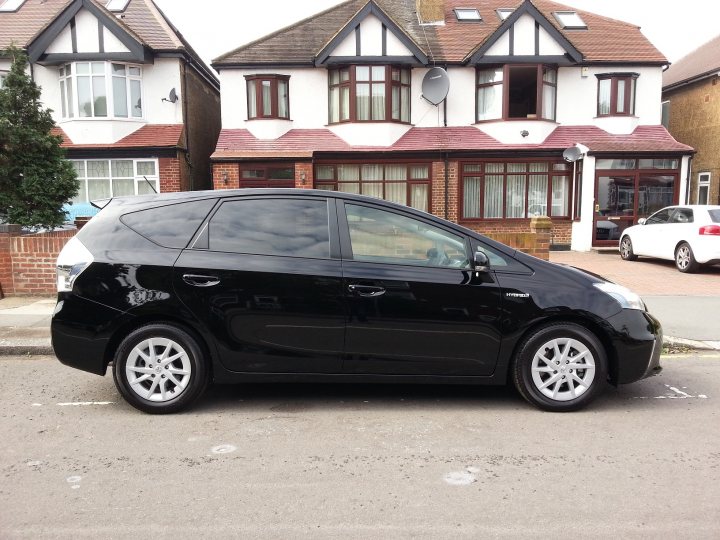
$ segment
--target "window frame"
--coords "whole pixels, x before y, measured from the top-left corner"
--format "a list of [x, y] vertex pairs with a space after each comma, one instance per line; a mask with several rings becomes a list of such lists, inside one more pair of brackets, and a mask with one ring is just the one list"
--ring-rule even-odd
[[[335, 125], [349, 123], [389, 123], [410, 124], [412, 119], [412, 69], [408, 66], [393, 64], [380, 65], [372, 64], [353, 64], [329, 68], [327, 73], [328, 89], [328, 125]], [[385, 112], [384, 119], [372, 119], [372, 71], [373, 67], [383, 67], [385, 71], [384, 85], [385, 89]], [[357, 117], [357, 84], [368, 84], [370, 88], [370, 119], [364, 120]], [[392, 115], [392, 94], [393, 88], [398, 88], [400, 119], [394, 119]], [[347, 118], [341, 118], [342, 108], [342, 88], [347, 88], [349, 101]], [[338, 88], [338, 96], [337, 105], [338, 109], [337, 120], [333, 121], [333, 105], [330, 95], [334, 88]], [[368, 68], [370, 72], [368, 81], [357, 81], [356, 71], [358, 67]], [[408, 88], [407, 97], [407, 120], [402, 120], [402, 102], [403, 88]], [[395, 70], [399, 72], [397, 81], [393, 80], [392, 75]], [[337, 82], [333, 84], [332, 79], [333, 72], [337, 72]], [[346, 69], [348, 73], [347, 79], [343, 81], [342, 74]], [[403, 83], [403, 74], [407, 74], [407, 83]]]
[[[596, 74], [597, 81], [596, 110], [596, 114], [597, 118], [620, 116], [630, 117], [635, 116], [637, 80], [639, 77], [639, 73], [606, 73], [602, 74]], [[610, 92], [609, 113], [601, 113], [600, 88], [602, 81], [610, 80]], [[624, 111], [618, 113], [618, 88], [620, 80], [625, 83], [625, 88], [623, 104]]]
[[[554, 221], [572, 221], [574, 199], [573, 178], [573, 170], [571, 165], [561, 159], [555, 158], [520, 158], [512, 159], [462, 160], [458, 162], [458, 199], [457, 214], [459, 223], [473, 223], [506, 221], [517, 222], [529, 221], [533, 216], [528, 216], [530, 187], [529, 176], [534, 175], [547, 175], [546, 211], [545, 215]], [[497, 217], [484, 217], [485, 189], [485, 175], [496, 176], [503, 175], [502, 190], [502, 215]], [[525, 179], [524, 194], [524, 217], [507, 217], [508, 176], [523, 175]], [[479, 202], [480, 216], [465, 217], [464, 213], [465, 199], [465, 177], [480, 177]], [[552, 215], [553, 201], [553, 181], [555, 177], [566, 177], [567, 195], [565, 200], [566, 214], [561, 216]], [[540, 172], [530, 171], [528, 166], [524, 172], [508, 171], [507, 165], [514, 163], [548, 163], [548, 170]], [[485, 164], [505, 164], [503, 173], [485, 172]], [[465, 172], [465, 165], [479, 165], [482, 170], [478, 172]], [[562, 165], [567, 168], [561, 170], [554, 170], [553, 165]]]
[[[242, 162], [239, 166], [238, 174], [239, 188], [295, 188], [295, 177], [296, 171], [294, 162]], [[293, 171], [292, 178], [286, 179], [274, 179], [270, 178], [270, 171], [285, 169], [289, 169], [291, 167]], [[262, 170], [265, 174], [261, 177], [243, 178], [243, 172], [253, 170], [257, 171]]]
[[[704, 172], [698, 172], [698, 182], [696, 196], [696, 204], [701, 205], [708, 205], [710, 200], [711, 173], [706, 171]], [[705, 197], [705, 202], [700, 202], [700, 194], [701, 188], [706, 188]]]
[[[84, 188], [85, 200], [73, 199], [73, 203], [84, 204], [89, 204], [94, 198], [90, 199], [88, 195], [88, 180], [91, 179], [97, 180], [101, 178], [89, 176], [87, 172], [87, 163], [90, 161], [103, 161], [108, 163], [108, 176], [101, 179], [109, 181], [110, 191], [110, 197], [114, 197], [112, 184], [114, 179], [127, 179], [131, 177], [113, 177], [112, 170], [112, 161], [133, 161], [133, 176], [134, 196], [146, 194], [147, 193], [139, 193], [139, 185], [145, 182], [145, 176], [149, 180], [153, 181], [158, 194], [162, 192], [161, 188], [159, 162], [158, 158], [149, 157], [147, 158], [102, 158], [70, 159], [70, 163], [83, 163], [84, 176], [77, 175], [80, 189], [78, 195], [83, 192], [83, 186], [79, 184], [84, 181]], [[142, 175], [138, 173], [138, 163], [150, 162], [154, 163], [155, 171], [155, 175]], [[116, 195], [119, 196], [127, 196], [125, 195]]]
[[[274, 74], [256, 74], [252, 75], [245, 75], [246, 85], [246, 104], [247, 120], [290, 120], [290, 87], [289, 83], [290, 75]], [[262, 84], [264, 82], [270, 82], [270, 99], [271, 101], [270, 114], [264, 115]], [[285, 108], [286, 106], [287, 116], [280, 116], [280, 87], [279, 82], [283, 81], [287, 88]], [[250, 99], [250, 85], [255, 85], [255, 116], [251, 116]]]
[[[475, 123], [480, 123], [496, 121], [534, 121], [538, 120], [556, 122], [557, 114], [557, 88], [558, 66], [549, 64], [520, 63], [489, 66], [476, 66], [475, 83]], [[519, 68], [529, 68], [536, 67], [536, 103], [534, 116], [529, 116], [532, 112], [524, 117], [510, 117], [510, 90], [511, 70]], [[493, 86], [502, 86], [502, 110], [499, 118], [479, 119], [478, 97], [480, 88], [486, 88]], [[555, 114], [552, 118], [543, 116], [543, 100], [545, 85], [554, 88], [552, 109]], [[502, 66], [502, 80], [490, 83], [480, 83], [479, 80], [481, 72], [497, 69]], [[555, 72], [555, 82], [545, 81], [544, 75], [547, 70]]]

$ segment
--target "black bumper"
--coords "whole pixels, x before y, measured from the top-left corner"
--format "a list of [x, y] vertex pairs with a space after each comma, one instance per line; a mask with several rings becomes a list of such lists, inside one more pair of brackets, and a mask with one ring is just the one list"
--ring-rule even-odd
[[95, 374], [105, 375], [107, 368], [106, 350], [114, 330], [130, 317], [120, 311], [82, 298], [72, 294], [60, 293], [51, 323], [51, 336], [54, 352], [59, 361], [63, 364]]
[[662, 369], [660, 365], [660, 356], [662, 351], [663, 339], [662, 328], [658, 320], [648, 313], [640, 310], [625, 309], [607, 320], [612, 329], [612, 343], [616, 356], [616, 371], [613, 375], [614, 382], [620, 384], [631, 383], [659, 373]]

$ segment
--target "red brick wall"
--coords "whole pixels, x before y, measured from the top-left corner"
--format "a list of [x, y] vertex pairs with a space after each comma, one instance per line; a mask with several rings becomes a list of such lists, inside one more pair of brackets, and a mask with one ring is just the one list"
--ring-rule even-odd
[[219, 190], [224, 189], [235, 189], [239, 188], [239, 163], [234, 163], [220, 162], [218, 163], [213, 163], [213, 189]]
[[[509, 221], [473, 222], [461, 222], [462, 225], [470, 229], [493, 238], [497, 235], [502, 234], [516, 234], [530, 231], [530, 219]], [[571, 242], [571, 221], [553, 221], [551, 232], [551, 244], [569, 245]]]
[[176, 156], [175, 158], [159, 158], [159, 170], [160, 192], [175, 192], [182, 191], [180, 164], [179, 160]]
[[19, 235], [15, 232], [0, 232], [0, 291], [4, 296], [13, 295], [31, 295], [52, 294], [56, 293], [56, 282], [55, 267], [57, 256], [68, 240], [74, 236], [75, 231], [68, 231], [30, 235]]
[[314, 186], [314, 177], [313, 173], [314, 167], [312, 162], [295, 162], [295, 188], [306, 189], [312, 189]]

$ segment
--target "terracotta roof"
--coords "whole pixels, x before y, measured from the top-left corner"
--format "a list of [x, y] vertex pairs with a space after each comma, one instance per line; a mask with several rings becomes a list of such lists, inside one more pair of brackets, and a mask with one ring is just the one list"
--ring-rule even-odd
[[675, 152], [684, 153], [693, 152], [692, 148], [676, 141], [663, 126], [639, 126], [633, 133], [626, 135], [613, 135], [595, 126], [560, 126], [541, 144], [505, 145], [474, 126], [461, 127], [412, 128], [392, 145], [387, 147], [371, 146], [350, 146], [328, 129], [291, 130], [276, 140], [258, 140], [246, 129], [226, 129], [222, 131], [213, 157], [214, 160], [292, 157], [310, 157], [323, 152], [414, 152], [443, 151], [554, 150], [561, 151], [577, 143], [585, 145], [593, 152]]
[[140, 148], [144, 147], [159, 148], [165, 147], [176, 148], [184, 148], [183, 128], [183, 124], [153, 124], [144, 126], [127, 136], [114, 143], [106, 144], [74, 144], [67, 134], [62, 128], [57, 126], [52, 130], [52, 134], [62, 137], [63, 141], [61, 147], [68, 149], [91, 149]]
[[719, 35], [671, 65], [669, 69], [663, 73], [663, 90], [687, 82], [712, 74], [720, 72], [720, 35]]
[[[494, 10], [500, 8], [517, 8], [525, 2], [514, 0], [444, 0], [445, 24], [420, 26], [415, 11], [415, 0], [374, 0], [375, 4], [412, 39], [428, 57], [436, 62], [463, 62], [481, 45], [485, 42], [502, 23]], [[639, 62], [666, 63], [666, 58], [647, 39], [637, 26], [546, 0], [526, 0], [534, 5], [556, 29], [580, 51], [587, 62]], [[213, 66], [262, 63], [311, 63], [315, 57], [370, 0], [350, 0], [239, 48], [220, 57], [213, 62]], [[562, 30], [551, 12], [560, 10], [576, 11], [588, 25], [587, 30]], [[459, 8], [477, 8], [483, 20], [476, 23], [458, 22], [452, 9]]]
[[[116, 20], [119, 25], [142, 44], [155, 51], [185, 51], [209, 73], [211, 72], [194, 50], [187, 43], [183, 37], [164, 15], [152, 0], [130, 0], [125, 10], [121, 14], [108, 12], [103, 1], [91, 0], [99, 8], [105, 11]], [[16, 12], [0, 12], [0, 51], [13, 44], [26, 49], [34, 40], [45, 29], [68, 7], [78, 0], [26, 0]]]

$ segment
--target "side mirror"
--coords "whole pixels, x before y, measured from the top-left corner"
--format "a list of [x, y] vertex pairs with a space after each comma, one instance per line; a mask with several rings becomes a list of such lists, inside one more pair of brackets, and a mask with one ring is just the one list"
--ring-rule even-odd
[[640, 225], [644, 225], [646, 222], [646, 218], [641, 218], [638, 220], [638, 224]]
[[490, 263], [488, 258], [486, 254], [481, 251], [477, 251], [474, 255], [473, 261], [474, 265], [474, 270], [477, 272], [487, 272], [489, 269]]

